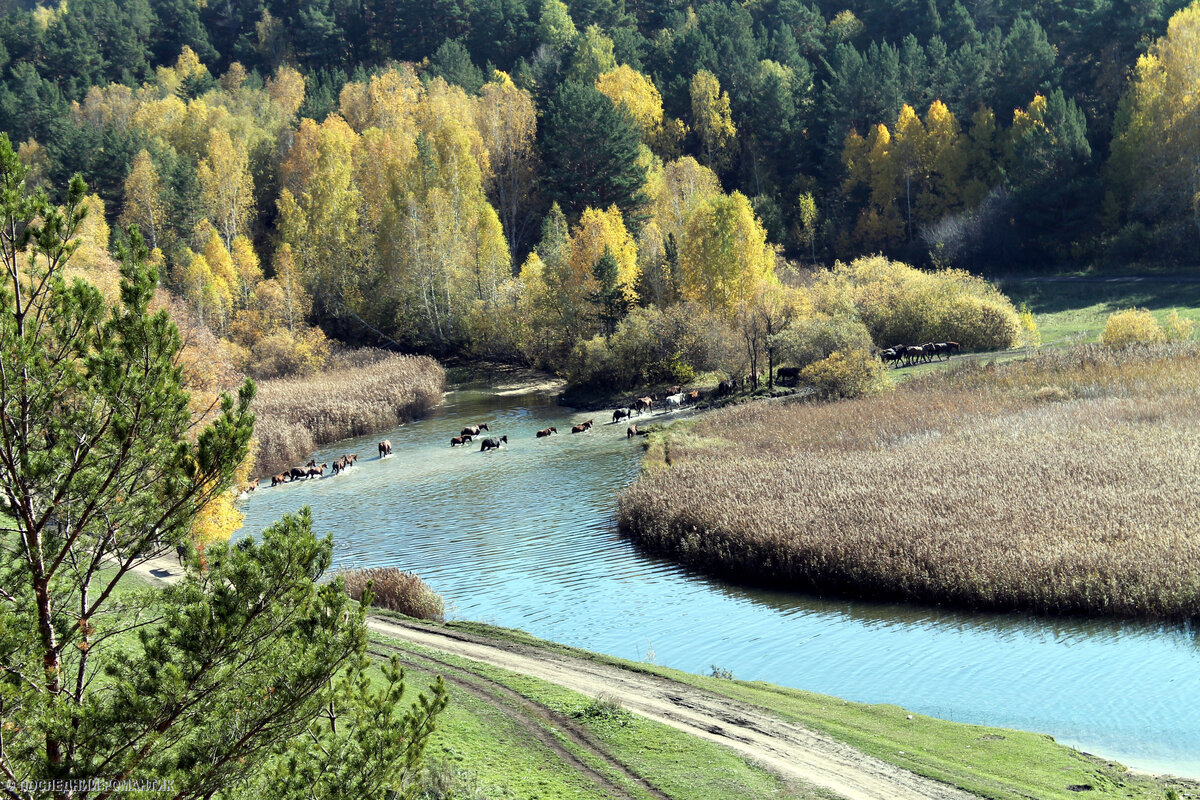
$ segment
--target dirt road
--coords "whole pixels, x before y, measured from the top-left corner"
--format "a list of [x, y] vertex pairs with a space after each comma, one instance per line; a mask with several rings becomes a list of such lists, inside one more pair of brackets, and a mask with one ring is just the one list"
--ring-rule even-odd
[[957, 800], [974, 796], [924, 778], [868, 756], [851, 747], [796, 724], [782, 720], [760, 709], [659, 677], [592, 662], [510, 642], [486, 639], [459, 631], [370, 617], [367, 626], [375, 633], [499, 667], [547, 681], [591, 697], [606, 693], [626, 708], [649, 719], [726, 746], [786, 778], [826, 789], [850, 800]]
[[[866, 755], [854, 748], [792, 722], [784, 721], [764, 710], [673, 681], [502, 640], [490, 639], [440, 627], [368, 616], [367, 625], [373, 633], [534, 677], [591, 697], [608, 695], [632, 712], [706, 740], [726, 746], [788, 780], [826, 789], [848, 800], [966, 800], [974, 796]], [[140, 576], [152, 582], [173, 583], [183, 574], [174, 558], [158, 558], [134, 569]]]

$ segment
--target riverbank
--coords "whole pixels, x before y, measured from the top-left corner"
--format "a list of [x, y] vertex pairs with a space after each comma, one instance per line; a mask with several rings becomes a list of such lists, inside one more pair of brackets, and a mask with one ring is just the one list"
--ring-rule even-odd
[[[420, 691], [444, 674], [451, 691], [451, 704], [430, 745], [430, 777], [465, 795], [473, 788], [498, 797], [736, 799], [751, 797], [817, 798], [967, 798], [1066, 800], [1085, 790], [1090, 797], [1161, 799], [1169, 788], [1187, 797], [1200, 795], [1200, 783], [1164, 776], [1147, 776], [1058, 744], [1048, 735], [948, 722], [889, 705], [867, 705], [764, 683], [690, 674], [648, 663], [629, 661], [540, 640], [521, 631], [472, 622], [426, 623], [374, 610], [368, 617], [372, 655], [383, 660], [397, 654], [407, 669], [409, 684]], [[178, 566], [170, 559], [146, 567], [149, 582], [178, 580]]]
[[358, 350], [337, 357], [329, 369], [310, 377], [269, 380], [260, 383], [252, 408], [257, 417], [255, 428], [256, 447], [254, 476], [264, 477], [301, 465], [316, 448], [352, 437], [379, 433], [424, 415], [441, 400], [446, 384], [445, 370], [434, 359], [424, 356], [401, 355], [375, 350]]
[[951, 372], [918, 378], [885, 395], [831, 403], [754, 404], [716, 412], [669, 436], [652, 455], [669, 469], [648, 470], [620, 499], [620, 529], [648, 549], [723, 578], [787, 588], [987, 609], [1179, 619], [1200, 616], [1200, 539], [1194, 535], [1200, 516], [1200, 455], [1194, 446], [1200, 427], [1193, 389], [1200, 381], [1200, 352], [1194, 344], [1117, 353], [1093, 345], [997, 366], [965, 365]]

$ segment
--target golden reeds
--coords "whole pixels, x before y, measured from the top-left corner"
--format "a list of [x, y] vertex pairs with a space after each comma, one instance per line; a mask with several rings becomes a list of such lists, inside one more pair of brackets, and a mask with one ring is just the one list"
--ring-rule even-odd
[[372, 606], [399, 612], [420, 619], [444, 621], [444, 600], [414, 573], [402, 571], [395, 567], [375, 567], [377, 568], [346, 570], [338, 573], [344, 579], [347, 592], [354, 600], [361, 600], [368, 582], [372, 583], [373, 596], [371, 602]]
[[429, 357], [364, 353], [360, 351], [336, 359], [333, 368], [309, 377], [262, 381], [252, 407], [256, 414], [255, 437], [258, 443], [256, 474], [269, 475], [299, 464], [318, 446], [351, 437], [383, 431], [421, 415], [441, 400], [445, 382], [444, 370]]
[[1094, 345], [1000, 366], [963, 368], [908, 383], [892, 393], [836, 403], [755, 404], [722, 410], [667, 443], [671, 468], [646, 475], [620, 499], [621, 528], [647, 546], [704, 569], [739, 579], [805, 589], [978, 607], [1179, 618], [1200, 615], [1200, 351], [1193, 345], [1165, 345], [1116, 352]]

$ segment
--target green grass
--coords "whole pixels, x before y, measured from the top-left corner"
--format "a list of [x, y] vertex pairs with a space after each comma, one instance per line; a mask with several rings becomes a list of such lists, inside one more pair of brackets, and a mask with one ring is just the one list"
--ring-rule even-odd
[[1094, 789], [1081, 796], [1096, 798], [1163, 798], [1168, 788], [1195, 793], [1200, 785], [1191, 781], [1143, 775], [1061, 745], [1047, 735], [946, 721], [909, 712], [895, 705], [853, 703], [838, 698], [762, 683], [699, 676], [660, 666], [628, 661], [539, 640], [519, 630], [497, 628], [480, 623], [456, 622], [448, 626], [634, 671], [657, 675], [773, 711], [779, 717], [811, 727], [888, 762], [933, 779], [944, 781], [983, 797], [998, 800], [1068, 800], [1082, 795], [1066, 787], [1091, 785]]
[[1195, 273], [1174, 271], [1145, 274], [1123, 274], [1055, 275], [998, 280], [1001, 289], [1018, 305], [1025, 304], [1034, 313], [1044, 344], [1067, 344], [1097, 340], [1109, 315], [1116, 311], [1136, 307], [1149, 309], [1161, 323], [1174, 308], [1185, 319], [1200, 320], [1200, 280]]
[[[491, 680], [585, 727], [606, 754], [675, 800], [742, 800], [746, 798], [814, 799], [828, 796], [820, 791], [792, 788], [766, 770], [750, 764], [726, 748], [620, 709], [596, 711], [595, 699], [531, 677], [439, 652], [436, 657], [461, 671]], [[514, 724], [508, 716], [451, 683], [451, 713], [442, 719], [429, 749], [433, 763], [451, 761], [471, 771], [480, 784], [499, 788], [508, 796], [527, 798], [607, 797], [560, 756]], [[634, 797], [652, 797], [643, 786], [561, 735], [558, 742]], [[371, 639], [413, 653], [434, 653], [425, 648], [373, 634]], [[406, 666], [407, 674], [416, 678], [416, 685], [427, 686], [433, 675], [423, 667]]]

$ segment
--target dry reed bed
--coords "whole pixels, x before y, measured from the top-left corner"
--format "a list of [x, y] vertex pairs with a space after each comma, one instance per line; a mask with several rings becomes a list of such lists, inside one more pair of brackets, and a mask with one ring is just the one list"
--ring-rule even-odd
[[999, 367], [963, 369], [907, 384], [891, 394], [831, 404], [755, 405], [720, 411], [667, 442], [669, 469], [645, 476], [621, 498], [621, 528], [650, 548], [712, 572], [744, 580], [863, 596], [883, 596], [972, 607], [1173, 618], [1200, 616], [1200, 353], [1193, 346], [1172, 346], [1118, 354], [1090, 346]]
[[387, 354], [382, 356], [357, 353], [345, 356], [331, 369], [310, 377], [270, 380], [261, 382], [252, 407], [257, 416], [255, 433], [258, 444], [255, 474], [270, 475], [301, 463], [319, 446], [347, 438], [383, 431], [424, 414], [441, 400], [445, 383], [444, 371], [436, 361], [428, 357]]

